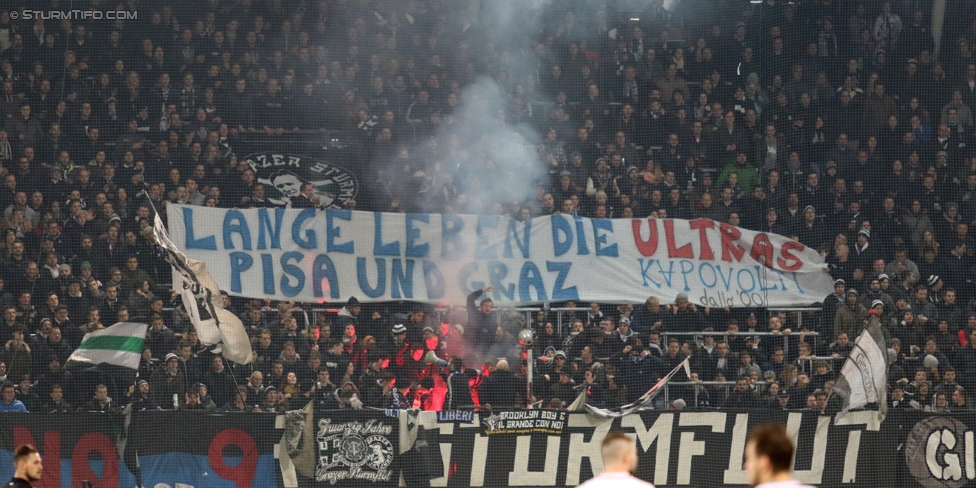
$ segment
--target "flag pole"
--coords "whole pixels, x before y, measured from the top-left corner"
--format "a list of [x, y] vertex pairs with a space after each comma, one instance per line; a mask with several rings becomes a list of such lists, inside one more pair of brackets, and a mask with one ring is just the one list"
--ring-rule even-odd
[[[144, 196], [148, 202], [153, 212], [154, 219], [158, 218], [161, 222], [162, 220], [157, 209], [145, 190], [143, 190], [136, 194], [137, 197]], [[235, 397], [240, 394], [240, 386], [233, 368], [231, 368], [227, 364], [227, 368], [231, 370], [230, 375], [235, 385]], [[213, 310], [212, 299], [211, 302], [209, 311], [219, 331], [221, 324], [218, 314]], [[154, 240], [158, 248], [160, 245], [159, 238], [156, 234], [155, 227], [154, 225]], [[186, 378], [186, 365], [184, 365], [184, 378]], [[206, 346], [212, 350], [216, 345]], [[221, 355], [222, 360], [229, 361], [225, 358]], [[171, 272], [172, 274], [172, 264], [170, 264]], [[227, 347], [220, 342], [222, 346]]]

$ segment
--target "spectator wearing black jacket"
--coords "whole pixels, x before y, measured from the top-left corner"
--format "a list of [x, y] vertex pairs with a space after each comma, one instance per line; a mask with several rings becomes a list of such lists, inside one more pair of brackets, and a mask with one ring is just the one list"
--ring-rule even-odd
[[958, 381], [968, 391], [976, 391], [976, 375], [971, 374], [972, 371], [976, 371], [976, 329], [968, 331], [967, 344], [956, 351], [953, 364], [957, 371], [964, 371], [965, 373], [959, 375]]
[[177, 342], [174, 332], [164, 325], [164, 321], [162, 316], [157, 314], [153, 316], [150, 327], [146, 334], [145, 346], [151, 350], [155, 356], [163, 356], [175, 350]]
[[408, 331], [407, 327], [402, 324], [396, 324], [391, 328], [388, 336], [379, 343], [379, 357], [387, 358], [392, 360], [396, 359], [405, 352], [408, 345], [407, 339]]
[[633, 330], [640, 334], [645, 335], [652, 330], [660, 330], [667, 316], [667, 307], [662, 307], [658, 298], [653, 296], [646, 299], [644, 307], [635, 308], [631, 316], [631, 325]]
[[740, 409], [749, 410], [761, 408], [761, 403], [755, 393], [750, 387], [750, 379], [744, 376], [737, 378], [734, 389], [722, 404], [722, 408], [727, 409]]
[[696, 332], [701, 330], [704, 326], [705, 321], [703, 316], [698, 310], [695, 304], [690, 302], [688, 294], [683, 291], [677, 294], [674, 305], [671, 308], [670, 312], [663, 321], [663, 329], [667, 332]]
[[474, 403], [469, 382], [469, 376], [467, 371], [465, 371], [462, 359], [458, 357], [453, 357], [449, 362], [450, 371], [447, 380], [447, 393], [444, 404], [443, 410], [457, 410], [463, 408], [470, 408]]
[[94, 397], [89, 401], [79, 407], [79, 411], [94, 412], [106, 412], [110, 413], [119, 411], [121, 407], [109, 396], [107, 386], [103, 384], [98, 384], [95, 388]]
[[144, 411], [159, 410], [160, 408], [156, 402], [152, 397], [150, 393], [150, 386], [147, 380], [139, 380], [137, 386], [130, 386], [128, 397], [133, 411]]
[[476, 301], [481, 295], [490, 293], [495, 289], [492, 285], [475, 291], [467, 296], [468, 325], [465, 329], [468, 343], [481, 352], [486, 353], [494, 343], [497, 324], [496, 316], [492, 313], [493, 305], [492, 299], [487, 297], [476, 305]]
[[216, 356], [211, 360], [212, 367], [203, 377], [203, 382], [207, 387], [216, 405], [223, 405], [232, 400], [236, 390], [234, 379], [229, 372], [225, 369], [224, 360], [220, 356]]
[[479, 395], [482, 405], [494, 408], [509, 408], [514, 407], [519, 404], [517, 399], [525, 395], [519, 395], [524, 389], [524, 382], [520, 382], [516, 376], [511, 372], [508, 361], [503, 359], [496, 364], [495, 369], [484, 381], [479, 389]]
[[50, 399], [43, 405], [42, 410], [43, 412], [52, 413], [61, 413], [74, 412], [76, 409], [64, 399], [63, 388], [59, 385], [55, 385], [51, 390], [50, 395]]
[[396, 378], [390, 371], [382, 371], [378, 376], [374, 383], [369, 385], [364, 385], [364, 405], [368, 407], [383, 409], [404, 409], [408, 408], [406, 399], [395, 386]]
[[330, 339], [327, 345], [327, 350], [321, 356], [322, 359], [320, 367], [324, 367], [329, 371], [330, 377], [335, 381], [341, 381], [346, 373], [348, 365], [351, 359], [344, 351], [343, 345], [341, 341], [337, 339]]

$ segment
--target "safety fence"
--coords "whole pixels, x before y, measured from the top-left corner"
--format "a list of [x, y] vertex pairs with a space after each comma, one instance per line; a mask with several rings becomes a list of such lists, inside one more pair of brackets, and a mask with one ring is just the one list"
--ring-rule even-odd
[[[591, 308], [585, 307], [550, 307], [546, 303], [541, 307], [502, 307], [499, 311], [506, 312], [495, 315], [500, 324], [504, 317], [516, 315], [527, 325], [534, 323], [536, 313], [544, 312], [547, 321], [552, 322], [556, 329], [556, 333], [562, 337], [568, 334], [571, 319], [581, 318], [585, 320]], [[342, 308], [338, 304], [331, 307], [314, 306], [309, 308], [300, 306], [292, 309], [292, 313], [299, 319], [299, 324], [308, 325], [315, 323], [314, 318], [316, 314], [324, 314], [328, 320], [333, 320]], [[805, 321], [809, 324], [811, 320], [810, 315], [820, 312], [820, 307], [797, 307], [795, 308], [769, 308], [765, 309], [768, 314], [787, 313], [798, 331], [802, 329]], [[461, 311], [462, 307], [438, 306], [431, 311], [440, 323], [449, 323], [452, 313]], [[172, 313], [177, 309], [173, 307], [164, 307], [164, 312]], [[270, 308], [266, 311], [273, 314], [280, 312], [275, 308]], [[665, 332], [662, 336], [669, 335]]]
[[654, 410], [613, 419], [553, 410], [427, 412], [346, 410], [289, 413], [204, 414], [187, 411], [122, 414], [0, 414], [0, 478], [12, 476], [12, 451], [18, 444], [36, 444], [44, 457], [45, 471], [37, 487], [77, 487], [87, 480], [95, 487], [149, 486], [154, 487], [242, 487], [447, 486], [454, 487], [575, 486], [602, 470], [599, 445], [610, 429], [633, 434], [641, 457], [636, 475], [659, 486], [745, 486], [748, 482], [742, 463], [747, 433], [753, 426], [770, 422], [785, 423], [797, 446], [793, 476], [802, 482], [820, 486], [963, 487], [976, 478], [972, 426], [976, 425], [976, 416], [969, 409], [937, 414], [893, 408], [882, 423], [875, 411], [853, 412], [839, 422], [813, 411], [782, 411]]

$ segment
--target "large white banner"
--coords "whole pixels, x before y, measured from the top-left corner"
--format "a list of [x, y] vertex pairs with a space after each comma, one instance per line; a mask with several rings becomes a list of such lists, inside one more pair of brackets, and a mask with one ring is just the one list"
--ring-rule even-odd
[[233, 210], [171, 204], [168, 208], [170, 237], [188, 258], [204, 261], [220, 288], [238, 296], [309, 302], [344, 301], [355, 295], [360, 301], [408, 300], [435, 303], [463, 304], [468, 293], [490, 285], [496, 287], [491, 298], [498, 304], [556, 301], [642, 302], [651, 295], [669, 303], [682, 291], [696, 304], [715, 307], [790, 306], [813, 304], [832, 292], [832, 280], [824, 270], [823, 258], [814, 250], [785, 237], [746, 230], [708, 220], [605, 220], [566, 216], [541, 217], [522, 223], [499, 216], [470, 216], [427, 214], [393, 214], [350, 211], [282, 208]]

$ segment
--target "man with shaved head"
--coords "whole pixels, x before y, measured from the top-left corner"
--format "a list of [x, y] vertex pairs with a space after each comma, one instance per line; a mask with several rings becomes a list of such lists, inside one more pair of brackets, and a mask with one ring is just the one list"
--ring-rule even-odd
[[632, 474], [636, 472], [638, 461], [638, 453], [634, 439], [619, 431], [611, 431], [604, 439], [601, 445], [601, 453], [604, 467], [602, 473], [582, 484], [579, 488], [653, 488], [653, 485], [637, 478]]

